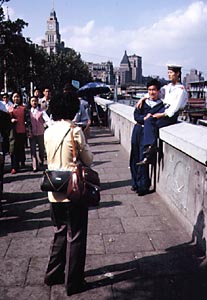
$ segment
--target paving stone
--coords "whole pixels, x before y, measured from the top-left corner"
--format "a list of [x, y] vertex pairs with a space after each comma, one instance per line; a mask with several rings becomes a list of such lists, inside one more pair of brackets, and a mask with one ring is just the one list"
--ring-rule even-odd
[[139, 217], [140, 216], [153, 216], [160, 215], [159, 209], [154, 205], [145, 199], [139, 199], [139, 201], [135, 201], [133, 205]]
[[8, 288], [1, 288], [0, 286], [0, 294], [2, 298], [0, 298], [0, 299], [5, 300], [29, 300], [50, 300], [50, 291], [48, 287], [33, 287], [27, 286], [23, 288], [14, 287]]
[[123, 264], [133, 261], [131, 260], [135, 260], [133, 254], [130, 252], [126, 252], [124, 253], [118, 253], [110, 254], [110, 253], [99, 255], [87, 255], [86, 262], [86, 269], [85, 267], [87, 277], [92, 277], [100, 274], [104, 274], [110, 272], [114, 272], [122, 269]]
[[23, 285], [25, 281], [29, 263], [29, 258], [27, 259], [22, 259], [18, 258], [14, 259], [5, 259], [1, 258], [0, 261], [0, 286], [23, 286]]
[[122, 221], [123, 226], [125, 231], [128, 232], [147, 232], [153, 230], [166, 230], [165, 226], [164, 225], [161, 221], [159, 216], [147, 216], [143, 217], [139, 217], [123, 218]]
[[132, 233], [112, 234], [108, 234], [103, 236], [106, 249], [106, 253], [120, 253], [132, 251], [132, 252], [141, 251], [147, 251], [154, 250], [150, 241], [147, 235], [144, 233], [136, 232], [138, 233]]
[[137, 194], [135, 193], [130, 193], [132, 194], [127, 193], [124, 193], [120, 194], [114, 194], [113, 197], [114, 201], [119, 201], [123, 203], [133, 204], [135, 202], [133, 201], [137, 201], [139, 200]]
[[112, 186], [108, 189], [106, 189], [102, 191], [102, 194], [114, 194], [112, 195], [119, 194], [126, 194], [127, 192], [127, 188], [125, 186], [117, 187], [112, 187]]
[[91, 219], [98, 219], [99, 218], [98, 211], [99, 206], [98, 208], [94, 207], [90, 207], [88, 213], [88, 218]]
[[105, 195], [101, 193], [101, 198], [100, 205], [105, 202], [109, 202], [113, 201], [113, 195]]
[[52, 239], [53, 235], [54, 232], [53, 227], [51, 224], [51, 219], [50, 221], [44, 222], [41, 224], [40, 225], [38, 230], [37, 237], [49, 237], [47, 238]]
[[120, 218], [131, 217], [137, 216], [136, 212], [133, 206], [127, 205], [123, 205], [121, 206], [107, 207], [103, 207], [98, 210], [98, 215], [99, 213], [100, 218], [111, 218], [116, 217]]
[[[45, 272], [47, 267], [48, 261], [49, 258], [45, 258], [33, 257], [32, 258], [30, 261], [27, 275], [26, 282], [25, 284], [31, 286], [44, 285], [44, 280]], [[49, 257], [49, 252], [48, 255]]]
[[120, 233], [124, 231], [120, 220], [119, 218], [113, 218], [109, 219], [91, 219], [88, 225], [88, 234], [102, 234], [110, 232], [113, 233]]
[[68, 299], [75, 300], [98, 300], [96, 299], [105, 300], [113, 300], [113, 295], [112, 291], [111, 286], [101, 287], [89, 289], [87, 291], [74, 295], [69, 296], [71, 297], [66, 296], [66, 293], [64, 288], [60, 286], [53, 286], [51, 292], [51, 300], [64, 300]]
[[11, 242], [11, 240], [12, 239], [8, 238], [1, 237], [0, 240], [0, 258], [4, 257], [9, 246]]
[[154, 231], [148, 232], [149, 238], [151, 238], [151, 240], [156, 250], [163, 250], [170, 247], [176, 247], [176, 245], [180, 245], [186, 243], [190, 241], [189, 236], [188, 234], [181, 231], [168, 230], [167, 233], [169, 234], [166, 234], [166, 231]]
[[32, 236], [34, 237], [37, 235], [39, 223], [38, 221], [36, 222], [30, 222], [26, 220], [24, 221], [20, 219], [16, 218], [15, 219], [15, 220], [8, 218], [6, 221], [2, 220], [1, 225], [0, 237], [1, 236], [7, 236], [11, 238], [20, 237], [28, 237], [28, 238]]
[[50, 243], [49, 244], [48, 238], [13, 238], [12, 240], [9, 248], [6, 255], [7, 258], [21, 257], [30, 257], [35, 256], [46, 257], [48, 256]]
[[105, 248], [102, 235], [91, 235], [89, 234], [87, 238], [87, 254], [101, 254], [105, 253]]

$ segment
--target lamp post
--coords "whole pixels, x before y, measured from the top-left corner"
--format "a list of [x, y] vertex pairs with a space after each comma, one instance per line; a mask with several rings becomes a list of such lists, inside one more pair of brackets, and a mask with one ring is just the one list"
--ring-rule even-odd
[[3, 61], [4, 73], [4, 92], [7, 93], [7, 65], [5, 57]]
[[118, 81], [119, 77], [118, 79], [118, 74], [116, 71], [115, 75], [115, 79], [114, 94], [114, 102], [117, 102], [118, 100], [117, 94], [119, 93], [117, 93], [118, 85]]
[[33, 80], [33, 66], [32, 57], [30, 57], [30, 73], [31, 77], [30, 86], [30, 96], [33, 96], [34, 87]]

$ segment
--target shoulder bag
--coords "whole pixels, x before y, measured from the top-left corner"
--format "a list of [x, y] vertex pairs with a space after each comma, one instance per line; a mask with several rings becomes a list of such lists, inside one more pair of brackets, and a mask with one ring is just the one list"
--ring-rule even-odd
[[[67, 192], [68, 182], [71, 175], [71, 171], [63, 170], [50, 170], [46, 169], [43, 174], [43, 175], [40, 187], [42, 191], [61, 192], [65, 193]], [[63, 142], [68, 133], [69, 133], [70, 129], [69, 129], [64, 136], [61, 142], [55, 151], [52, 158], [53, 159], [59, 148], [62, 147]]]
[[98, 206], [100, 201], [100, 181], [99, 174], [94, 170], [89, 167], [85, 166], [80, 162], [77, 162], [77, 159], [75, 151], [75, 146], [73, 134], [72, 129], [71, 131], [72, 148], [73, 154], [73, 170], [70, 178], [68, 184], [67, 196], [73, 203], [77, 204], [86, 203], [89, 207], [92, 206]]

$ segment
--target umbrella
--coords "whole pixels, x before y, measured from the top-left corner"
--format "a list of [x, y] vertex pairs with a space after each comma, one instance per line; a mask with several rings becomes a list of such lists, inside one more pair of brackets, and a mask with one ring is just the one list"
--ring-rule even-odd
[[82, 86], [78, 91], [78, 95], [81, 96], [87, 96], [91, 95], [94, 96], [98, 94], [109, 93], [110, 91], [110, 87], [107, 85], [101, 82], [90, 82]]

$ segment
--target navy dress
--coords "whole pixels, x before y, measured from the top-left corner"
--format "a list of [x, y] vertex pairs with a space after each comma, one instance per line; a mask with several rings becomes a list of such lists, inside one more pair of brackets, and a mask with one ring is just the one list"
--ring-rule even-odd
[[137, 123], [135, 125], [132, 132], [131, 141], [130, 163], [130, 167], [132, 180], [131, 184], [133, 188], [139, 193], [144, 193], [148, 191], [151, 185], [151, 180], [149, 174], [149, 165], [145, 165], [137, 166], [136, 163], [142, 161], [144, 158], [143, 152], [144, 150], [144, 117], [149, 113], [155, 113], [161, 110], [163, 106], [163, 102], [159, 103], [153, 107], [150, 107], [145, 101], [140, 109], [135, 108], [134, 113], [134, 118]]

